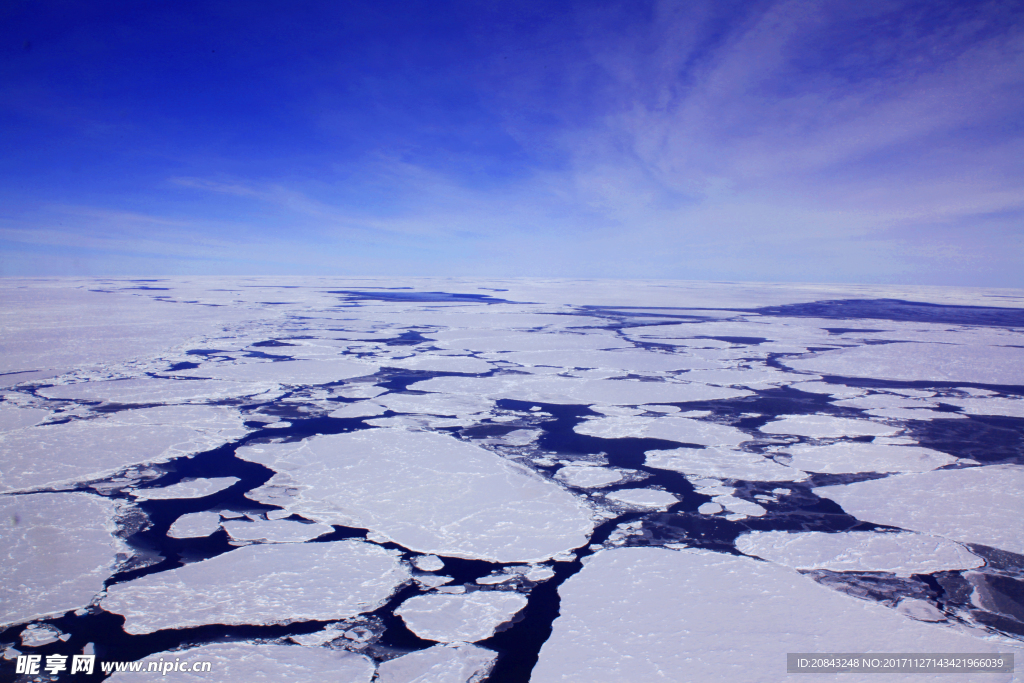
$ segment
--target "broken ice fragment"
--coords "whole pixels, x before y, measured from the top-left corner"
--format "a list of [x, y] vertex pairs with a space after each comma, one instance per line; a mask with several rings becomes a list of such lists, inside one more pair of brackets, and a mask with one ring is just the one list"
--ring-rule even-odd
[[435, 555], [419, 555], [412, 558], [411, 561], [414, 567], [422, 571], [432, 572], [441, 570], [445, 566], [443, 561]]
[[601, 467], [592, 467], [570, 466], [561, 468], [556, 474], [556, 478], [571, 486], [579, 488], [599, 488], [620, 481], [623, 476], [620, 471]]
[[395, 611], [403, 620], [411, 631], [421, 638], [441, 642], [473, 642], [489, 638], [498, 626], [512, 619], [527, 603], [527, 598], [519, 593], [504, 591], [476, 591], [460, 595], [431, 594], [413, 597], [406, 601]]
[[451, 644], [439, 644], [423, 650], [417, 651], [383, 662], [378, 669], [377, 683], [473, 683], [484, 680], [491, 670], [497, 657], [493, 651], [466, 643], [453, 643]]
[[920, 472], [929, 471], [956, 462], [956, 458], [945, 453], [922, 447], [851, 441], [842, 441], [823, 446], [797, 445], [788, 447], [785, 452], [792, 456], [791, 467], [810, 472], [839, 473], [874, 472]]
[[167, 535], [172, 538], [189, 538], [206, 537], [217, 531], [221, 523], [221, 516], [215, 512], [198, 512], [196, 513], [188, 513], [179, 517], [168, 529]]
[[240, 480], [236, 477], [219, 477], [221, 478], [198, 479], [160, 488], [139, 489], [131, 492], [136, 500], [172, 499], [187, 499], [204, 497], [225, 489]]
[[902, 429], [876, 422], [823, 415], [782, 415], [776, 420], [768, 423], [760, 428], [762, 433], [795, 435], [815, 438], [872, 435], [886, 436], [897, 434]]
[[309, 524], [293, 520], [281, 519], [280, 520], [230, 521], [221, 524], [233, 540], [248, 541], [263, 541], [271, 543], [294, 543], [307, 541], [332, 532], [334, 528], [329, 525], [318, 523]]
[[702, 449], [681, 448], [669, 450], [645, 451], [645, 464], [649, 467], [681, 472], [688, 475], [750, 481], [801, 481], [807, 478], [806, 474], [799, 470], [779, 464], [758, 454], [723, 448], [713, 447]]
[[20, 639], [22, 647], [38, 647], [52, 643], [57, 642], [62, 633], [58, 628], [48, 624], [30, 624], [20, 633]]
[[629, 506], [644, 509], [657, 509], [664, 510], [678, 502], [676, 496], [667, 492], [655, 489], [637, 489], [624, 489], [610, 493], [605, 496], [609, 500]]
[[101, 604], [105, 610], [126, 616], [125, 631], [131, 634], [142, 634], [170, 628], [182, 628], [207, 624], [280, 624], [298, 621], [339, 619], [374, 610], [383, 604], [397, 587], [409, 579], [409, 574], [398, 561], [398, 553], [365, 542], [349, 540], [325, 543], [295, 543], [246, 546], [209, 559], [111, 586]]

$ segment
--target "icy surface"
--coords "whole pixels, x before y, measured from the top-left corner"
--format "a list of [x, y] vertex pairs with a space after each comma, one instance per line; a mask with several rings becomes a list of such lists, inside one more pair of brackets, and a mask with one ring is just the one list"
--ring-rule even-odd
[[814, 438], [871, 435], [891, 435], [899, 433], [902, 429], [877, 422], [821, 415], [785, 415], [759, 428], [763, 433], [796, 435]]
[[0, 565], [0, 624], [23, 621], [84, 606], [102, 589], [104, 580], [114, 571], [116, 554], [124, 550], [123, 545], [111, 534], [114, 530], [113, 519], [118, 507], [115, 501], [82, 493], [47, 493], [15, 496], [0, 496], [0, 544], [4, 558]]
[[623, 476], [621, 472], [610, 468], [569, 466], [561, 468], [556, 474], [556, 478], [570, 486], [581, 488], [599, 488], [620, 481]]
[[967, 382], [1003, 385], [1024, 385], [1024, 348], [1017, 347], [906, 342], [881, 345], [862, 346], [822, 352], [810, 358], [783, 360], [784, 364], [793, 369], [847, 377], [865, 377], [906, 381], [925, 380], [944, 382]]
[[39, 394], [45, 397], [86, 401], [100, 401], [121, 404], [179, 403], [193, 401], [209, 401], [263, 394], [273, 389], [274, 384], [192, 380], [188, 381], [167, 379], [139, 378], [107, 381], [85, 382], [50, 387], [39, 390]]
[[790, 533], [782, 531], [754, 532], [737, 537], [736, 546], [741, 552], [797, 569], [827, 569], [837, 571], [883, 571], [906, 575], [960, 569], [968, 569], [984, 565], [984, 561], [960, 545], [942, 538], [909, 532], [893, 533], [861, 532], [830, 533], [814, 532]]
[[297, 360], [287, 361], [235, 364], [209, 364], [195, 369], [179, 371], [174, 375], [252, 382], [270, 382], [291, 385], [313, 385], [329, 383], [340, 380], [374, 374], [380, 367], [371, 364], [349, 360]]
[[475, 591], [460, 595], [431, 594], [413, 597], [403, 603], [394, 613], [400, 616], [411, 631], [421, 638], [441, 642], [473, 642], [489, 638], [498, 626], [512, 619], [527, 603], [527, 598], [519, 593], [504, 591]]
[[974, 415], [994, 415], [1024, 418], [1024, 399], [1020, 398], [943, 398], [941, 402], [960, 407], [964, 413]]
[[1021, 532], [1020, 511], [1024, 510], [1024, 467], [1006, 465], [935, 471], [916, 474], [893, 475], [887, 478], [837, 486], [815, 488], [816, 495], [834, 500], [847, 512], [862, 520], [936, 535], [963, 542], [983, 544], [1024, 555], [1024, 536]]
[[667, 492], [655, 489], [623, 489], [606, 495], [607, 499], [629, 506], [645, 509], [659, 509], [664, 510], [678, 502], [676, 496]]
[[233, 540], [245, 540], [264, 541], [273, 543], [303, 542], [334, 531], [330, 525], [316, 523], [308, 524], [292, 520], [282, 519], [280, 520], [229, 521], [221, 524]]
[[[1003, 643], [992, 643], [909, 619], [885, 607], [831, 591], [783, 566], [707, 551], [675, 551], [651, 548], [627, 548], [604, 551], [590, 558], [581, 571], [559, 587], [560, 612], [531, 677], [531, 683], [654, 681], [774, 681], [785, 675], [785, 652], [1022, 652]], [[841, 678], [809, 676], [809, 680], [840, 680], [852, 683], [878, 683], [878, 674], [843, 674]], [[915, 681], [944, 681], [949, 675], [915, 674]], [[1012, 675], [991, 675], [993, 680], [1010, 681]]]
[[410, 577], [398, 560], [398, 553], [360, 541], [339, 541], [331, 543], [298, 543], [248, 546], [199, 562], [111, 586], [102, 602], [103, 609], [126, 617], [125, 631], [132, 634], [150, 633], [157, 630], [212, 624], [255, 624], [338, 619], [374, 610], [385, 602], [395, 589]]
[[179, 517], [169, 528], [167, 535], [173, 538], [186, 538], [205, 537], [215, 532], [220, 527], [221, 516], [214, 512], [199, 512], [195, 513], [188, 513]]
[[34, 408], [20, 408], [4, 405], [0, 405], [0, 432], [18, 429], [35, 425], [43, 421], [50, 414], [49, 410]]
[[704, 421], [672, 416], [652, 418], [621, 416], [586, 420], [573, 428], [576, 433], [604, 438], [653, 438], [700, 445], [737, 445], [751, 438], [748, 434], [734, 427]]
[[421, 555], [419, 556], [413, 557], [411, 561], [414, 567], [422, 571], [430, 572], [439, 571], [444, 568], [444, 561], [435, 555]]
[[654, 450], [645, 452], [645, 464], [649, 467], [680, 472], [688, 475], [727, 479], [754, 481], [800, 481], [808, 477], [805, 473], [797, 469], [779, 464], [758, 454], [723, 448], [712, 447], [703, 449], [682, 448], [669, 450]]
[[482, 680], [490, 671], [497, 657], [496, 653], [490, 650], [466, 643], [440, 644], [384, 662], [379, 666], [377, 683], [475, 683]]
[[239, 481], [238, 477], [219, 477], [221, 478], [200, 479], [180, 483], [165, 487], [135, 490], [132, 494], [137, 500], [173, 499], [187, 499], [204, 497], [225, 489]]
[[[314, 438], [299, 443], [271, 444], [239, 448], [237, 456], [285, 471], [249, 496], [262, 502], [271, 501], [319, 521], [374, 530], [409, 549], [424, 553], [507, 562], [542, 561], [561, 551], [583, 545], [594, 524], [587, 509], [563, 489], [476, 446], [440, 434], [389, 429], [375, 429]], [[298, 491], [294, 498], [288, 491]]]
[[62, 634], [60, 630], [52, 625], [44, 624], [31, 624], [24, 629], [20, 635], [20, 642], [23, 647], [38, 647], [52, 643], [57, 642]]
[[810, 472], [839, 473], [872, 472], [921, 472], [933, 470], [954, 462], [956, 458], [945, 453], [922, 447], [903, 445], [893, 445], [852, 441], [843, 441], [823, 446], [799, 445], [788, 447], [785, 452], [793, 456], [789, 464], [794, 468]]
[[[197, 662], [210, 662], [210, 672], [177, 671], [166, 675], [166, 680], [187, 683], [208, 683], [213, 680], [229, 683], [278, 683], [282, 681], [343, 681], [347, 683], [369, 683], [374, 675], [374, 662], [366, 656], [347, 651], [286, 645], [262, 644], [237, 642], [205, 645], [190, 650], [157, 653], [144, 660], [144, 668], [151, 661], [181, 662], [190, 666]], [[153, 681], [155, 673], [143, 672], [116, 672], [106, 680], [117, 682]]]

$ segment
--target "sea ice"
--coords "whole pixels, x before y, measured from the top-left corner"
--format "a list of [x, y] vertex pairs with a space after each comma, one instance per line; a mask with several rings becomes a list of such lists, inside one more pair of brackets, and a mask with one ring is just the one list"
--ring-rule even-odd
[[666, 372], [691, 369], [706, 369], [718, 367], [717, 363], [679, 353], [665, 353], [648, 351], [637, 349], [625, 349], [613, 351], [585, 350], [568, 353], [564, 351], [534, 351], [486, 354], [488, 358], [532, 366], [552, 366], [560, 368], [590, 368], [622, 371], [627, 372]]
[[435, 555], [420, 555], [412, 558], [411, 561], [414, 567], [422, 571], [431, 572], [439, 571], [444, 568], [444, 561]]
[[22, 647], [38, 647], [56, 642], [59, 640], [62, 633], [58, 628], [48, 624], [29, 624], [20, 634], [20, 639]]
[[218, 478], [197, 479], [159, 488], [138, 489], [131, 492], [136, 500], [173, 499], [188, 499], [204, 497], [225, 489], [239, 481], [238, 477], [222, 477]]
[[1024, 385], [1024, 348], [1019, 347], [907, 342], [856, 347], [822, 352], [808, 358], [782, 360], [783, 364], [792, 369], [846, 377], [863, 377], [907, 381], [964, 382], [1000, 385]]
[[802, 481], [808, 477], [805, 473], [797, 469], [781, 465], [758, 454], [724, 448], [710, 447], [703, 449], [681, 448], [669, 450], [654, 450], [645, 452], [645, 464], [649, 467], [680, 472], [692, 476], [751, 481]]
[[399, 563], [399, 553], [360, 541], [348, 540], [323, 543], [295, 543], [247, 546], [195, 563], [110, 586], [101, 604], [105, 610], [126, 616], [125, 631], [131, 634], [142, 634], [170, 628], [178, 629], [206, 624], [276, 624], [303, 621], [340, 619], [375, 610], [387, 600], [396, 588], [409, 579], [408, 571]]
[[236, 456], [284, 471], [248, 496], [262, 502], [272, 501], [321, 522], [371, 529], [416, 552], [501, 562], [543, 561], [556, 553], [583, 545], [594, 525], [588, 510], [569, 493], [558, 486], [479, 447], [442, 434], [393, 429], [372, 429], [343, 434], [314, 437], [300, 443], [268, 444], [239, 448]]
[[995, 397], [991, 398], [942, 398], [940, 402], [960, 407], [964, 413], [971, 415], [992, 415], [1024, 418], [1024, 399], [1018, 398], [1008, 398]]
[[381, 366], [423, 371], [480, 374], [489, 372], [495, 368], [485, 360], [468, 356], [446, 356], [425, 354], [404, 358], [381, 361]]
[[45, 409], [18, 407], [14, 407], [6, 405], [0, 405], [0, 432], [8, 431], [36, 425], [44, 420], [50, 415], [50, 411]]
[[497, 657], [493, 651], [466, 643], [447, 643], [437, 645], [385, 661], [379, 666], [377, 683], [474, 683], [484, 680], [491, 670]]
[[333, 531], [333, 527], [329, 525], [318, 523], [309, 524], [287, 519], [276, 520], [232, 521], [224, 522], [221, 526], [226, 530], [233, 540], [240, 541], [263, 541], [271, 543], [294, 543], [307, 541]]
[[902, 429], [877, 422], [824, 415], [780, 415], [777, 420], [768, 423], [760, 428], [762, 433], [794, 435], [815, 438], [872, 435], [895, 435]]
[[172, 538], [188, 538], [205, 537], [211, 535], [221, 526], [221, 516], [215, 512], [197, 512], [181, 515], [170, 527], [166, 535]]
[[39, 395], [50, 398], [83, 401], [101, 401], [120, 404], [164, 404], [194, 401], [211, 401], [263, 394], [275, 389], [277, 385], [266, 383], [245, 383], [209, 380], [184, 380], [144, 378], [74, 383], [49, 387], [38, 390]]
[[573, 430], [578, 433], [603, 438], [653, 438], [700, 445], [734, 446], [753, 438], [739, 429], [726, 425], [674, 416], [652, 418], [638, 417], [613, 417], [590, 419], [576, 425]]
[[373, 375], [379, 370], [379, 366], [369, 363], [344, 359], [333, 360], [305, 360], [228, 364], [207, 364], [199, 368], [174, 372], [175, 376], [209, 378], [217, 380], [228, 380], [250, 382], [272, 382], [276, 384], [297, 385], [318, 385], [361, 376]]
[[826, 533], [820, 532], [790, 533], [783, 531], [754, 531], [736, 538], [736, 546], [741, 552], [797, 569], [825, 569], [835, 571], [871, 571], [892, 572], [902, 575], [919, 574], [978, 567], [984, 565], [984, 561], [960, 545], [943, 538], [910, 532], [891, 533], [865, 532]]
[[[706, 551], [636, 547], [601, 551], [589, 558], [581, 571], [559, 586], [560, 612], [531, 676], [531, 683], [620, 683], [624, 681], [774, 681], [785, 675], [785, 652], [937, 652], [970, 653], [1024, 652], [1003, 643], [987, 641], [907, 618], [877, 603], [855, 599], [822, 586], [788, 568], [747, 558]], [[878, 674], [847, 674], [827, 678], [808, 675], [810, 680], [840, 680], [851, 683], [878, 683]], [[947, 674], [915, 674], [915, 681], [946, 681]], [[996, 681], [1009, 682], [1013, 675], [985, 674]]]
[[784, 451], [792, 456], [791, 467], [808, 472], [839, 473], [878, 472], [926, 472], [956, 462], [957, 458], [942, 452], [922, 447], [905, 445], [892, 445], [854, 441], [842, 441], [822, 446], [801, 444], [787, 447]]
[[198, 662], [210, 662], [209, 672], [176, 671], [166, 679], [184, 683], [209, 683], [214, 680], [224, 683], [278, 683], [282, 681], [343, 681], [347, 683], [369, 683], [373, 677], [375, 668], [372, 660], [363, 655], [344, 650], [293, 645], [260, 644], [244, 642], [207, 644], [191, 649], [157, 653], [143, 660], [143, 672], [116, 672], [106, 680], [116, 682], [153, 681], [155, 674], [145, 670], [151, 662], [180, 662], [190, 667]]
[[559, 469], [555, 476], [559, 480], [570, 486], [578, 488], [600, 488], [619, 481], [623, 478], [622, 472], [614, 469], [599, 467], [567, 466]]
[[493, 591], [476, 591], [459, 595], [432, 594], [417, 596], [407, 600], [395, 610], [395, 614], [401, 616], [408, 628], [420, 638], [441, 642], [473, 642], [486, 639], [492, 636], [498, 626], [510, 620], [527, 605], [527, 597], [517, 592], [491, 590]]
[[1024, 510], [1024, 467], [1013, 465], [1000, 465], [897, 475], [882, 479], [815, 488], [815, 494], [835, 501], [848, 513], [862, 520], [936, 535], [963, 542], [982, 544], [1024, 555], [1024, 536], [1020, 532], [1020, 515], [1014, 513]]
[[87, 605], [103, 587], [103, 582], [115, 571], [117, 554], [126, 550], [122, 543], [112, 535], [115, 530], [113, 520], [120, 507], [113, 500], [83, 493], [46, 493], [0, 497], [0, 542], [3, 548], [3, 561], [0, 565], [0, 624], [31, 620], [50, 614], [60, 613]]
[[670, 493], [655, 489], [642, 489], [633, 488], [619, 490], [605, 495], [605, 498], [627, 506], [645, 509], [656, 509], [665, 510], [678, 502], [677, 497]]

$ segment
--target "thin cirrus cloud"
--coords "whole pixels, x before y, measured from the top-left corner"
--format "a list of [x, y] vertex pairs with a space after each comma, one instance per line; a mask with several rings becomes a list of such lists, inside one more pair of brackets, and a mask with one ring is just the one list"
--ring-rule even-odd
[[[145, 253], [148, 260], [120, 262], [163, 271], [566, 276], [875, 282], [1024, 286], [1021, 97], [1024, 75], [1022, 13], [1010, 2], [788, 2], [513, 3], [501, 9], [470, 3], [417, 29], [430, 7], [411, 2], [406, 16], [392, 18], [366, 8], [337, 20], [360, 38], [336, 47], [329, 18], [293, 14], [291, 23], [309, 28], [308, 47], [289, 45], [289, 61], [257, 63], [263, 109], [233, 105], [257, 96], [219, 74], [218, 118], [194, 113], [177, 101], [135, 121], [127, 134], [136, 159], [113, 155], [93, 179], [50, 198], [45, 183], [34, 183], [0, 220], [4, 252], [30, 251], [62, 239], [88, 247], [96, 268], [107, 253]], [[254, 70], [240, 33], [268, 36], [266, 23], [244, 25], [232, 39], [230, 4], [209, 29], [234, 49], [238, 73]], [[83, 100], [80, 109], [128, 106], [147, 112], [147, 100]], [[135, 171], [135, 183], [108, 180], [123, 171]], [[11, 258], [0, 265], [14, 275]]]

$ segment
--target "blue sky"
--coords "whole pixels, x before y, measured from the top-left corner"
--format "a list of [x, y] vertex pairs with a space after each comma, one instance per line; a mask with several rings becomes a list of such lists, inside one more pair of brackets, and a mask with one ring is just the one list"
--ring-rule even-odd
[[0, 14], [0, 275], [316, 274], [589, 277], [1024, 286], [1024, 2], [857, 1], [478, 1], [243, 2], [6, 0]]

